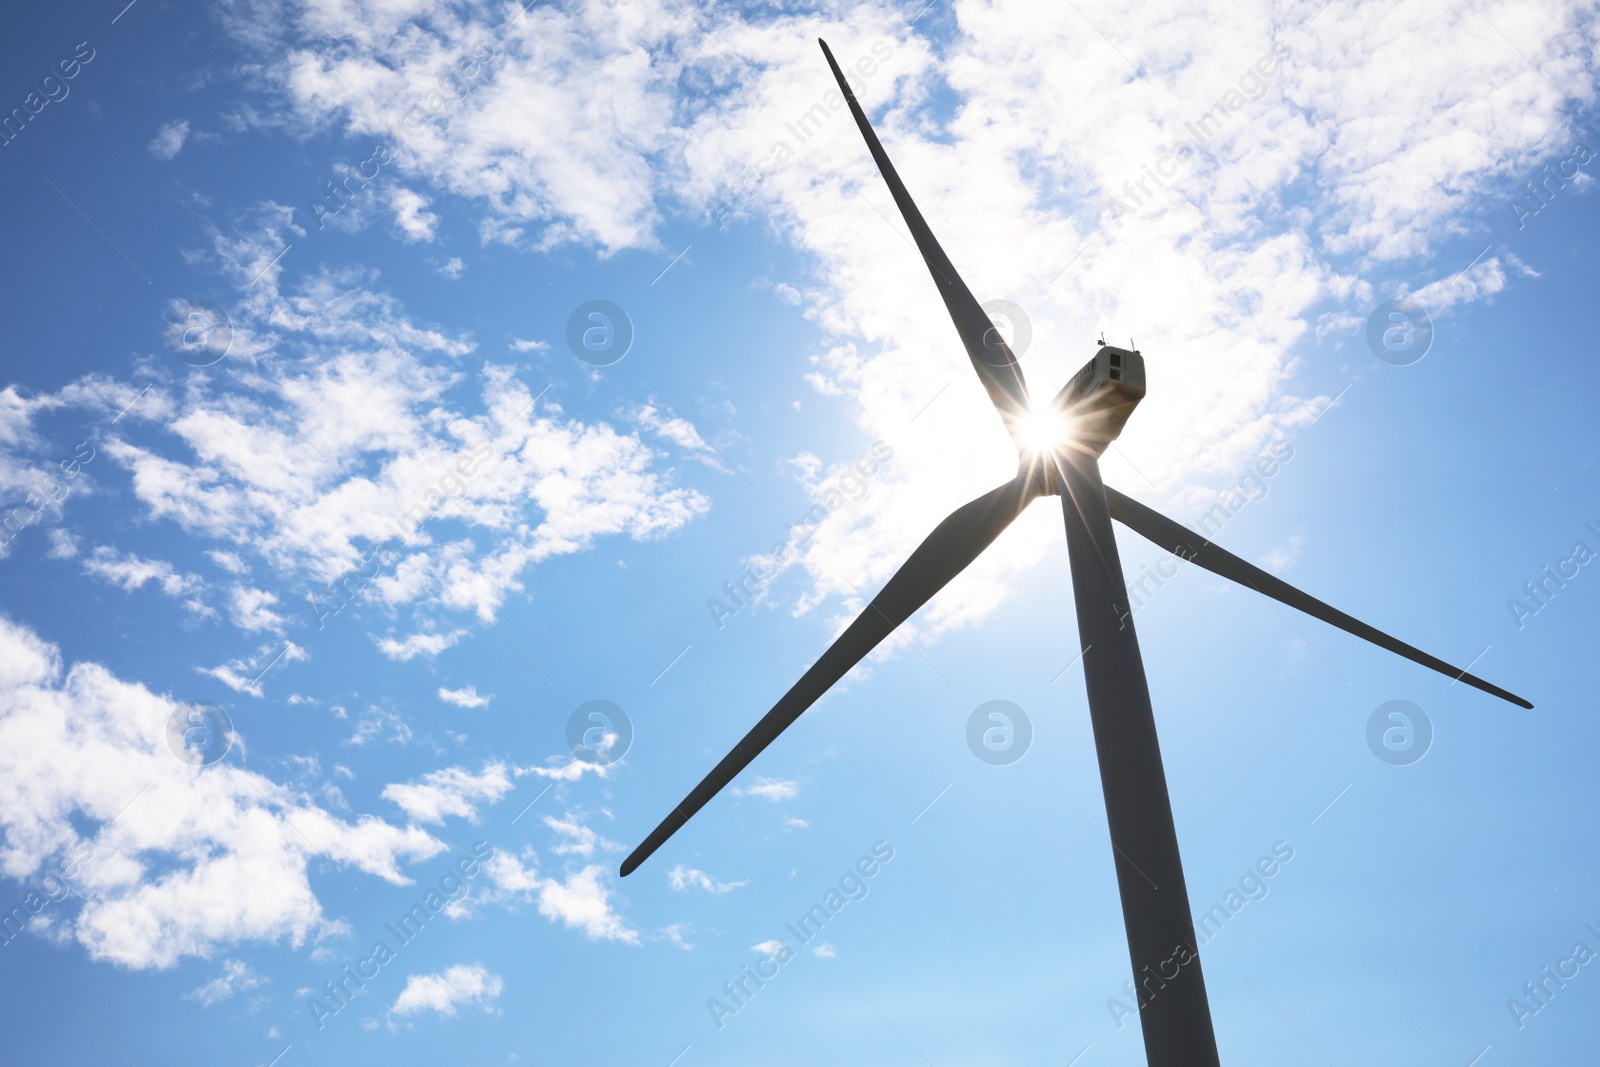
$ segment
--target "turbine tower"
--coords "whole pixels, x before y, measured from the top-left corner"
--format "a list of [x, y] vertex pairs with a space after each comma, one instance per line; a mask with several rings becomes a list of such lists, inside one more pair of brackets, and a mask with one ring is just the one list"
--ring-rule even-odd
[[832, 646], [622, 863], [621, 875], [632, 873], [850, 669], [980, 555], [1027, 506], [1040, 496], [1061, 497], [1089, 707], [1134, 980], [1146, 993], [1139, 1016], [1150, 1067], [1210, 1067], [1219, 1061], [1149, 693], [1112, 526], [1113, 518], [1167, 551], [1418, 663], [1526, 709], [1531, 703], [1355, 619], [1200, 537], [1185, 527], [1103, 484], [1098, 461], [1145, 393], [1144, 362], [1139, 352], [1104, 345], [1047, 406], [1032, 406], [1020, 365], [943, 251], [898, 175], [825, 42], [818, 43], [942, 297], [977, 374], [1019, 450], [1019, 468], [1013, 479], [961, 507], [939, 524]]

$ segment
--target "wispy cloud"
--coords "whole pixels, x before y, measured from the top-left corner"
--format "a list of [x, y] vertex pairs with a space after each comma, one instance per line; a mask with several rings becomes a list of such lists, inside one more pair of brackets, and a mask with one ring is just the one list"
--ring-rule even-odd
[[428, 1012], [454, 1017], [458, 1006], [470, 1006], [486, 1013], [494, 1013], [494, 1002], [502, 993], [504, 986], [502, 978], [478, 964], [452, 966], [439, 973], [408, 975], [405, 986], [388, 1010], [393, 1018]]
[[180, 119], [163, 123], [147, 146], [152, 157], [161, 161], [169, 161], [177, 156], [184, 146], [189, 134], [189, 124], [187, 120]]
[[447, 632], [418, 632], [399, 640], [391, 636], [375, 639], [379, 651], [392, 660], [404, 662], [419, 656], [431, 658], [454, 645], [467, 635], [467, 631], [459, 629]]
[[[29, 743], [0, 746], [0, 782], [8, 783], [7, 802], [0, 806], [0, 838], [8, 870], [37, 871], [83, 841], [92, 841], [92, 861], [73, 889], [82, 901], [60, 929], [94, 958], [133, 969], [166, 968], [187, 957], [210, 957], [221, 948], [252, 943], [301, 944], [344, 928], [323, 909], [309, 876], [312, 867], [352, 868], [399, 886], [410, 882], [400, 865], [435, 857], [445, 845], [416, 826], [400, 827], [374, 816], [345, 822], [300, 793], [242, 765], [220, 765], [203, 774], [172, 756], [163, 731], [150, 728], [182, 710], [169, 697], [120, 678], [96, 662], [65, 665], [60, 650], [24, 626], [0, 616], [0, 705], [8, 709], [4, 728]], [[216, 999], [251, 985], [253, 969], [230, 965], [193, 995]], [[203, 813], [203, 817], [172, 818], [173, 811]]]
[[735, 788], [733, 792], [737, 795], [756, 797], [774, 802], [793, 799], [799, 795], [799, 785], [796, 781], [757, 777], [755, 783], [746, 787]]
[[667, 876], [668, 884], [673, 890], [682, 892], [691, 889], [698, 889], [717, 895], [721, 895], [749, 884], [745, 881], [731, 882], [720, 882], [701, 870], [678, 864], [668, 871]]
[[474, 685], [469, 685], [458, 689], [450, 689], [441, 687], [438, 691], [439, 698], [445, 702], [464, 708], [478, 708], [487, 707], [492, 699], [492, 695], [479, 695]]
[[423, 823], [441, 824], [449, 817], [460, 817], [476, 823], [478, 805], [482, 803], [493, 804], [513, 788], [506, 763], [489, 762], [476, 775], [461, 767], [452, 767], [430, 772], [416, 782], [396, 783], [385, 786], [381, 795], [401, 808], [410, 818]]
[[198, 1002], [204, 1007], [209, 1007], [238, 993], [257, 988], [267, 980], [253, 971], [247, 963], [234, 959], [225, 959], [218, 976], [184, 996]]

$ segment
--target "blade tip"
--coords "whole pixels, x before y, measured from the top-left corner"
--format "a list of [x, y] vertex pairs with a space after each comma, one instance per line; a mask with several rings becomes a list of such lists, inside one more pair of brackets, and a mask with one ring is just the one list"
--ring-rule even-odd
[[830, 70], [844, 90], [847, 97], [854, 99], [847, 81], [826, 41], [819, 36], [818, 42]]
[[1526, 710], [1533, 710], [1534, 706], [1531, 702], [1520, 696], [1498, 687], [1493, 687], [1485, 690], [1492, 695]]
[[1534, 706], [1531, 702], [1521, 696], [1499, 687], [1487, 685], [1481, 687], [1493, 695], [1526, 710], [1533, 710]]

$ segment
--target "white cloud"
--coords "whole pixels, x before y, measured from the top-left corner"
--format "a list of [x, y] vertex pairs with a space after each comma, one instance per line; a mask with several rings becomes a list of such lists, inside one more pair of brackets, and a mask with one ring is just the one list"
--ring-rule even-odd
[[[1504, 254], [1504, 258], [1521, 276], [1529, 278], [1540, 278], [1542, 274], [1524, 261], [1514, 253], [1508, 251]], [[1585, 188], [1595, 180], [1586, 173], [1579, 172], [1583, 180], [1580, 184], [1580, 188]]]
[[[935, 62], [927, 42], [890, 29], [880, 35], [893, 52], [861, 94], [911, 191], [979, 298], [1004, 295], [1024, 305], [1034, 324], [1035, 346], [1022, 360], [1035, 394], [1047, 395], [1075, 369], [1096, 326], [1139, 337], [1150, 365], [1152, 391], [1107, 466], [1107, 477], [1131, 489], [1153, 479], [1162, 495], [1187, 482], [1227, 474], [1274, 437], [1302, 423], [1316, 400], [1294, 384], [1292, 351], [1329, 303], [1346, 305], [1363, 322], [1387, 266], [1473, 226], [1472, 212], [1499, 199], [1506, 180], [1563, 140], [1562, 100], [1474, 11], [1431, 3], [1398, 13], [1359, 3], [1337, 30], [1298, 27], [1272, 2], [1234, 6], [1220, 26], [1211, 11], [1172, 5], [1132, 13], [1001, 1], [964, 10], [957, 35]], [[927, 274], [900, 236], [897, 215], [847, 114], [832, 112], [792, 165], [763, 166], [747, 210], [820, 260], [817, 320], [836, 342], [818, 361], [818, 386], [858, 402], [860, 428], [895, 447], [895, 468], [860, 508], [825, 524], [802, 554], [814, 591], [797, 606], [877, 587], [945, 513], [1007, 477], [1015, 460], [972, 376]], [[719, 188], [736, 192], [813, 90], [819, 59], [807, 28], [779, 20], [751, 27], [730, 14], [710, 32], [716, 47], [747, 62], [739, 92], [684, 120], [693, 124], [679, 187], [714, 207]], [[1221, 106], [1222, 131], [1177, 186], [1142, 198], [1138, 214], [1113, 226], [1107, 206], [1197, 118], [1232, 91], [1277, 37], [1295, 53], [1237, 113]], [[931, 633], [983, 616], [1061, 534], [1040, 512], [936, 600], [921, 623]], [[1596, 37], [1581, 5], [1514, 3], [1500, 10], [1546, 70], [1573, 71], [1554, 80], [1592, 99], [1591, 79], [1578, 72]], [[861, 25], [826, 32], [847, 65], [880, 34]], [[948, 120], [931, 119], [921, 100], [936, 87], [957, 93], [958, 107]], [[1279, 205], [1340, 267], [1333, 271], [1277, 213]], [[1468, 275], [1476, 298], [1499, 284], [1486, 272]], [[1203, 33], [1219, 46], [1198, 51], [1180, 44]], [[908, 420], [947, 382], [952, 387], [913, 423]], [[1087, 29], [1084, 19], [1109, 29], [1115, 47]], [[1361, 44], [1381, 24], [1383, 47]], [[1123, 54], [1144, 74], [1131, 78]]]
[[451, 257], [435, 269], [439, 274], [451, 280], [457, 279], [465, 272], [465, 262], [459, 257]]
[[643, 404], [634, 409], [632, 416], [637, 424], [676, 445], [686, 453], [714, 469], [730, 473], [720, 454], [689, 421], [661, 410], [650, 404]]
[[304, 795], [227, 760], [196, 771], [167, 748], [166, 723], [180, 706], [89, 661], [65, 667], [58, 650], [23, 625], [0, 619], [0, 874], [23, 882], [76, 857], [73, 888], [80, 907], [62, 920], [64, 931], [96, 958], [132, 968], [167, 967], [187, 956], [209, 956], [222, 946], [284, 940], [293, 946], [343, 927], [325, 915], [311, 881], [335, 876], [325, 862], [356, 868], [395, 884], [409, 884], [399, 864], [432, 858], [446, 846], [417, 827], [397, 827], [369, 815], [350, 822], [335, 818]]
[[406, 240], [410, 242], [430, 241], [434, 239], [438, 216], [426, 210], [430, 200], [405, 186], [394, 186], [389, 190], [388, 203], [394, 215], [396, 224]]
[[704, 872], [680, 863], [668, 871], [667, 878], [670, 888], [680, 892], [692, 888], [700, 889], [718, 895], [724, 894], [748, 884], [744, 881], [734, 882], [719, 882]]
[[[378, 740], [385, 740], [395, 744], [405, 744], [412, 739], [412, 729], [399, 714], [389, 709], [370, 704], [358, 716], [354, 731], [344, 744], [352, 746], [361, 747]], [[347, 712], [341, 705], [333, 705], [330, 709], [339, 718], [346, 718]]]
[[75, 558], [80, 550], [80, 538], [69, 531], [58, 527], [50, 530], [48, 535], [49, 547], [47, 553], [47, 558], [54, 559], [68, 559]]
[[126, 592], [132, 592], [152, 583], [166, 596], [180, 600], [187, 609], [198, 616], [210, 616], [216, 613], [201, 599], [206, 587], [200, 576], [192, 573], [179, 573], [170, 562], [157, 559], [146, 559], [131, 553], [125, 555], [108, 546], [97, 546], [83, 564], [85, 573], [119, 587]]
[[819, 958], [836, 958], [836, 952], [832, 945], [824, 941], [813, 949], [813, 954]]
[[472, 684], [462, 688], [453, 690], [441, 687], [438, 691], [439, 698], [448, 703], [465, 708], [475, 708], [486, 707], [492, 699], [492, 695], [480, 696]]
[[176, 597], [203, 589], [203, 583], [197, 575], [177, 573], [167, 561], [146, 559], [133, 554], [123, 555], [107, 545], [94, 548], [92, 557], [84, 561], [84, 572], [132, 592], [153, 581], [167, 596]]
[[538, 911], [544, 916], [581, 930], [592, 940], [614, 940], [632, 944], [639, 943], [639, 937], [611, 907], [612, 892], [602, 883], [607, 871], [599, 865], [592, 865], [566, 877], [565, 882], [552, 878], [543, 881], [538, 892]]
[[292, 224], [287, 210], [263, 209], [262, 229], [212, 239], [223, 272], [244, 284], [261, 272], [235, 308], [231, 374], [190, 378], [191, 386], [163, 418], [123, 424], [102, 450], [131, 475], [133, 494], [151, 518], [171, 519], [190, 534], [245, 558], [259, 556], [264, 568], [316, 596], [319, 613], [342, 611], [347, 600], [470, 610], [490, 622], [508, 596], [524, 592], [524, 573], [549, 558], [587, 550], [597, 539], [621, 534], [642, 541], [677, 530], [710, 507], [702, 494], [674, 486], [655, 449], [606, 425], [567, 418], [551, 398], [536, 406], [534, 393], [506, 367], [480, 363], [470, 390], [482, 400], [477, 415], [458, 410], [445, 394], [466, 379], [457, 359], [473, 350], [470, 342], [410, 323], [392, 297], [367, 289], [359, 272], [318, 273], [289, 295], [277, 291], [272, 261]]
[[1505, 287], [1506, 277], [1498, 257], [1489, 257], [1449, 277], [1436, 280], [1405, 296], [1433, 315], [1439, 314], [1459, 304], [1468, 303], [1499, 292]]
[[235, 659], [211, 668], [196, 668], [197, 672], [212, 677], [238, 692], [243, 692], [258, 698], [263, 696], [262, 680], [268, 671], [281, 666], [309, 659], [309, 653], [292, 641], [285, 641], [282, 646], [270, 645], [261, 647], [251, 656]]
[[[71, 408], [94, 418], [114, 418], [124, 406], [132, 406], [141, 412], [162, 407], [165, 395], [147, 385], [143, 390], [91, 373], [62, 387], [54, 393], [31, 395], [13, 385], [0, 387], [0, 515], [4, 520], [0, 538], [0, 559], [10, 555], [18, 535], [30, 526], [60, 523], [70, 502], [94, 492], [95, 483], [88, 467], [99, 455], [98, 442], [89, 438], [49, 440], [36, 423], [36, 417]], [[50, 531], [51, 553], [63, 552], [68, 544]], [[71, 558], [54, 554], [48, 558]]]
[[585, 773], [592, 772], [599, 778], [608, 778], [611, 768], [617, 766], [617, 763], [601, 763], [578, 759], [572, 756], [560, 757], [549, 757], [546, 766], [525, 768], [526, 772], [558, 781], [570, 782], [580, 780]]
[[1282, 573], [1290, 567], [1299, 556], [1306, 542], [1305, 534], [1296, 534], [1291, 536], [1286, 544], [1270, 551], [1262, 560], [1262, 566], [1274, 573]]
[[244, 992], [258, 987], [268, 980], [253, 971], [246, 962], [233, 959], [225, 959], [218, 976], [185, 995], [187, 999], [197, 1000], [203, 1007], [209, 1007], [239, 992]]
[[533, 853], [530, 848], [520, 857], [499, 849], [484, 865], [489, 885], [477, 894], [487, 903], [516, 899], [534, 903], [540, 914], [569, 928], [580, 930], [591, 940], [612, 940], [630, 944], [640, 944], [640, 937], [612, 907], [612, 891], [606, 886], [607, 871], [599, 865], [588, 865], [562, 879], [540, 876]]
[[431, 658], [458, 643], [461, 638], [467, 636], [467, 631], [458, 629], [447, 633], [419, 632], [400, 640], [389, 637], [377, 639], [377, 646], [384, 655], [393, 660], [405, 662], [419, 655]]
[[[288, 59], [266, 68], [269, 76], [279, 78], [295, 118], [322, 124], [334, 118], [350, 136], [391, 138], [404, 146], [408, 167], [454, 187], [508, 224], [484, 230], [511, 241], [528, 226], [540, 226], [539, 246], [583, 240], [613, 251], [645, 242], [658, 215], [651, 194], [651, 171], [638, 152], [667, 149], [673, 142], [671, 90], [682, 64], [676, 53], [694, 30], [688, 18], [657, 10], [640, 11], [621, 23], [601, 7], [585, 4], [570, 11], [550, 8], [518, 14], [509, 22], [500, 8], [481, 21], [465, 21], [456, 12], [432, 13], [424, 24], [408, 9], [317, 9], [311, 28], [324, 42], [314, 50], [260, 14], [239, 36]], [[419, 97], [419, 78], [454, 66], [466, 72], [466, 94], [452, 92], [428, 122], [404, 122]], [[560, 48], [540, 47], [553, 39], [563, 42]], [[526, 105], [537, 98], [537, 120]], [[326, 65], [323, 56], [340, 65], [337, 72]], [[394, 44], [405, 41], [403, 57]]]
[[509, 345], [510, 350], [518, 353], [539, 352], [550, 351], [550, 343], [544, 341], [513, 338]]
[[411, 819], [425, 823], [442, 824], [447, 817], [458, 816], [476, 823], [478, 803], [493, 804], [513, 788], [507, 766], [500, 762], [488, 762], [480, 773], [474, 774], [460, 767], [451, 767], [427, 773], [419, 782], [389, 784], [383, 788], [381, 795], [401, 808]]
[[751, 946], [751, 950], [767, 957], [775, 956], [788, 948], [785, 942], [775, 939], [771, 939]]
[[206, 556], [219, 567], [235, 575], [243, 575], [249, 573], [249, 567], [236, 552], [212, 549], [205, 552]]
[[208, 668], [197, 668], [198, 672], [214, 678], [236, 692], [243, 692], [259, 698], [263, 695], [263, 691], [257, 679], [248, 674], [249, 664], [242, 660], [234, 660], [227, 663]]
[[790, 780], [778, 780], [758, 776], [752, 786], [736, 788], [733, 792], [737, 795], [757, 797], [775, 802], [792, 799], [798, 796], [799, 787], [797, 782]]
[[270, 606], [278, 602], [277, 596], [267, 591], [236, 584], [230, 590], [230, 616], [234, 625], [247, 632], [268, 631], [281, 633], [286, 620], [284, 616], [271, 610]]
[[483, 864], [492, 891], [487, 895], [492, 899], [500, 899], [511, 896], [528, 896], [537, 891], [541, 884], [535, 852], [529, 846], [520, 856], [504, 850], [497, 850]]
[[502, 992], [504, 982], [481, 965], [454, 965], [439, 974], [408, 975], [405, 986], [389, 1010], [392, 1016], [411, 1015], [427, 1011], [447, 1016], [456, 1015], [457, 1005], [472, 1005], [487, 1013], [493, 1013], [493, 1002]]
[[550, 850], [558, 855], [578, 855], [586, 858], [593, 855], [597, 847], [614, 850], [618, 847], [615, 843], [601, 836], [597, 832], [582, 824], [574, 814], [568, 813], [565, 817], [558, 819], [551, 816], [544, 817], [544, 824], [558, 834], [558, 841]]
[[163, 123], [147, 146], [151, 156], [160, 161], [171, 161], [183, 148], [189, 133], [189, 121], [180, 119]]
[[[1295, 380], [1304, 345], [1352, 340], [1352, 328], [1414, 271], [1409, 263], [1482, 226], [1479, 212], [1568, 142], [1567, 104], [1593, 99], [1596, 26], [1587, 4], [1509, 0], [1485, 19], [1476, 10], [1429, 0], [1400, 8], [1349, 0], [1342, 18], [1307, 26], [1277, 0], [1132, 10], [997, 0], [963, 8], [950, 38], [934, 42], [887, 2], [798, 15], [786, 9], [634, 12], [624, 21], [596, 2], [518, 12], [421, 16], [409, 5], [314, 8], [316, 49], [268, 10], [229, 16], [282, 94], [261, 124], [405, 140], [409, 181], [440, 196], [457, 189], [486, 214], [479, 236], [542, 250], [576, 244], [656, 251], [664, 209], [704, 212], [720, 223], [726, 207], [779, 235], [816, 265], [805, 298], [823, 338], [809, 370], [815, 389], [844, 397], [866, 440], [883, 440], [895, 451], [866, 501], [832, 514], [802, 548], [808, 588], [794, 606], [857, 608], [854, 590], [876, 588], [940, 519], [1014, 470], [1015, 458], [856, 132], [831, 91], [814, 38], [823, 31], [858, 78], [859, 92], [913, 194], [980, 299], [1002, 295], [1026, 308], [1036, 335], [1022, 361], [1035, 393], [1044, 396], [1075, 370], [1096, 328], [1144, 342], [1153, 389], [1106, 467], [1108, 481], [1170, 499], [1233, 473], [1324, 401]], [[350, 563], [351, 540], [376, 536], [333, 506], [269, 497], [300, 522], [283, 524], [220, 461], [180, 469], [122, 451], [139, 464], [151, 507], [201, 529], [290, 529], [265, 548], [292, 556], [320, 539], [324, 558]], [[538, 533], [494, 558], [448, 563], [419, 553], [399, 600], [426, 599], [492, 616], [506, 595], [523, 592], [517, 576], [555, 544], [576, 551], [597, 530], [643, 534], [590, 512], [573, 549], [558, 529]], [[1060, 539], [1059, 526], [1039, 507], [932, 603], [917, 626], [925, 636], [984, 617]], [[279, 295], [275, 232], [230, 244], [237, 276], [262, 280], [282, 321], [311, 320], [298, 295]], [[405, 125], [419, 80], [466, 56], [469, 85], [422, 124]], [[642, 490], [649, 531], [679, 528], [704, 508], [658, 481]], [[1479, 270], [1429, 293], [1446, 303], [1492, 295], [1505, 281]], [[1190, 127], [1207, 130], [1200, 151], [1177, 161], [1169, 153]], [[463, 503], [463, 512], [504, 518], [509, 495]], [[382, 496], [385, 484], [348, 486], [347, 498]], [[789, 126], [801, 114], [817, 127], [797, 144]], [[457, 594], [440, 580], [455, 571], [475, 581]], [[627, 466], [628, 446], [614, 446], [613, 470]]]

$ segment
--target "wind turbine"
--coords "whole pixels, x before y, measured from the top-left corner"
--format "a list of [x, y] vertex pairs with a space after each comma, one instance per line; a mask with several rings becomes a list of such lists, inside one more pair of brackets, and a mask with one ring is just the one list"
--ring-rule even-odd
[[1019, 468], [1013, 479], [956, 510], [938, 525], [831, 647], [623, 862], [621, 875], [633, 872], [851, 668], [981, 554], [1034, 499], [1047, 495], [1061, 496], [1087, 692], [1132, 969], [1147, 1001], [1139, 1016], [1151, 1067], [1203, 1067], [1219, 1061], [1151, 704], [1112, 525], [1113, 519], [1180, 557], [1429, 668], [1527, 709], [1531, 703], [1351, 617], [1202, 538], [1197, 533], [1103, 484], [1097, 462], [1145, 393], [1144, 362], [1139, 352], [1104, 345], [1046, 407], [1032, 406], [1019, 364], [949, 260], [909, 195], [825, 42], [818, 43], [942, 297], [978, 376], [1019, 450]]

